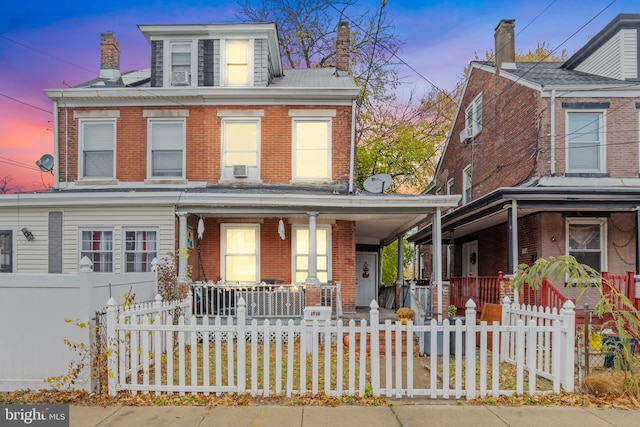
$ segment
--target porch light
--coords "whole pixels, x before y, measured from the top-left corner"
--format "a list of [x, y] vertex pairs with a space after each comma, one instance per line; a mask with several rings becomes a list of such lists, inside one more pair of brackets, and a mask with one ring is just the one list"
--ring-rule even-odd
[[34, 236], [31, 231], [30, 231], [25, 227], [26, 228], [22, 228], [21, 230], [25, 238], [29, 241], [30, 241], [34, 240]]

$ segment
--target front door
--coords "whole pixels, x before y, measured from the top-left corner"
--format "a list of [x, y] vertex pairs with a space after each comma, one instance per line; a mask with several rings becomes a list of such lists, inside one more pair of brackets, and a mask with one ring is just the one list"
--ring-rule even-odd
[[377, 299], [378, 276], [378, 268], [377, 264], [378, 254], [374, 252], [362, 252], [356, 254], [356, 307], [369, 307], [372, 301]]
[[467, 276], [470, 274], [477, 276], [478, 274], [478, 244], [477, 240], [463, 244], [462, 249], [462, 276]]

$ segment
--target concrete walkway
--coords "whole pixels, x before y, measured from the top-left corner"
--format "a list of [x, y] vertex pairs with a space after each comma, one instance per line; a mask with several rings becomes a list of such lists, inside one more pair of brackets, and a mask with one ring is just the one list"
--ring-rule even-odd
[[640, 425], [640, 410], [604, 409], [591, 409], [576, 407], [556, 407], [526, 406], [518, 407], [471, 405], [463, 403], [437, 401], [428, 403], [403, 403], [380, 407], [345, 406], [333, 407], [294, 407], [270, 405], [233, 407], [221, 406], [212, 408], [200, 407], [166, 406], [144, 407], [91, 407], [71, 406], [70, 411], [70, 426], [84, 427], [95, 426], [105, 427], [110, 426], [195, 427], [216, 426], [242, 427], [247, 426], [307, 427], [355, 427], [359, 426], [376, 427], [388, 427], [461, 426], [488, 427], [511, 426], [547, 426], [580, 427], [629, 426]]

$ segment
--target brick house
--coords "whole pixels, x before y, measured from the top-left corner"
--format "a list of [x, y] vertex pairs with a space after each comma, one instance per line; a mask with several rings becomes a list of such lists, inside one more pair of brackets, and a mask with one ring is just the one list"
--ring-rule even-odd
[[[201, 281], [248, 284], [265, 280], [310, 286], [341, 281], [343, 308], [348, 313], [376, 298], [380, 281], [380, 249], [422, 221], [426, 215], [457, 204], [458, 196], [400, 196], [362, 192], [354, 184], [356, 98], [360, 90], [348, 70], [349, 27], [344, 23], [339, 24], [335, 68], [284, 70], [280, 59], [277, 30], [275, 24], [247, 23], [190, 25], [138, 25], [150, 45], [150, 69], [120, 72], [120, 45], [113, 32], [101, 35], [101, 70], [98, 78], [69, 88], [45, 90], [55, 107], [54, 190], [39, 194], [3, 196], [0, 200], [0, 231], [6, 251], [3, 268], [6, 272], [76, 273], [84, 256], [91, 260], [94, 273], [141, 273], [151, 271], [152, 258], [186, 247], [190, 257], [179, 259], [179, 276]], [[28, 240], [22, 229], [29, 230], [35, 238]]]
[[[429, 192], [435, 194], [462, 194], [461, 204], [442, 216], [444, 277], [474, 275], [494, 276], [499, 271], [510, 274], [519, 263], [531, 263], [537, 258], [569, 254], [600, 271], [614, 274], [639, 273], [638, 207], [640, 203], [640, 101], [640, 14], [620, 14], [565, 62], [515, 62], [514, 20], [502, 20], [495, 30], [496, 62], [473, 61], [470, 65], [465, 86], [445, 148]], [[419, 245], [432, 243], [432, 225], [428, 223], [408, 239]], [[422, 265], [423, 275], [434, 269], [428, 255]], [[431, 247], [421, 246], [423, 254], [431, 254]], [[567, 296], [575, 296], [572, 291], [559, 286]]]

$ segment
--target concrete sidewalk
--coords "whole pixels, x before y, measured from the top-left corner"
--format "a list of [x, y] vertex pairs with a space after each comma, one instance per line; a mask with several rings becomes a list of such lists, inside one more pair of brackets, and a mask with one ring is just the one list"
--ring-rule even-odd
[[396, 404], [382, 407], [344, 406], [332, 407], [291, 407], [275, 405], [207, 408], [203, 407], [167, 406], [139, 407], [92, 407], [70, 406], [70, 426], [85, 427], [93, 426], [182, 427], [228, 426], [232, 427], [255, 426], [304, 427], [354, 427], [358, 426], [377, 427], [391, 427], [458, 426], [471, 425], [475, 427], [516, 426], [537, 426], [590, 427], [614, 426], [627, 427], [640, 424], [640, 411], [616, 409], [590, 409], [578, 407], [555, 407], [527, 406], [515, 407], [460, 404], [453, 402], [431, 402], [427, 403]]

